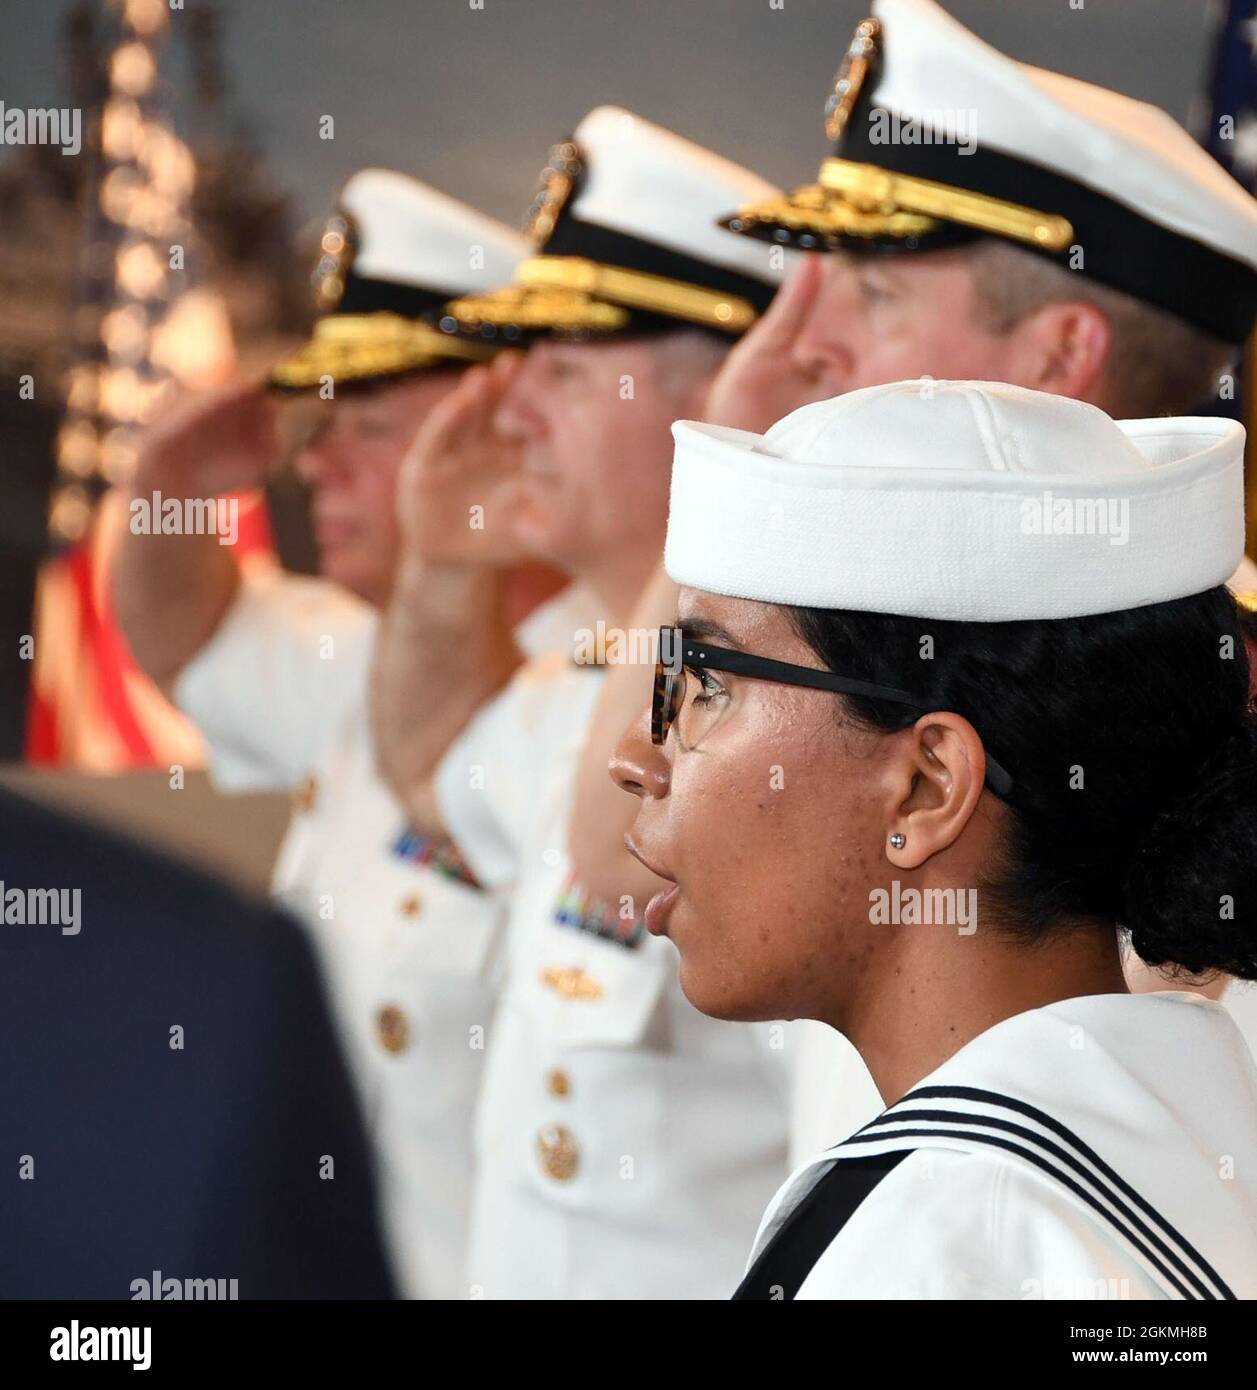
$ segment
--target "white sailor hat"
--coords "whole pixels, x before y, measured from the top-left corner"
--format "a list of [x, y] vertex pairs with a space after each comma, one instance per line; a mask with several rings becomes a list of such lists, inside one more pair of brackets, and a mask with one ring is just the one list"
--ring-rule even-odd
[[447, 306], [444, 330], [515, 342], [535, 334], [642, 333], [692, 323], [733, 338], [745, 331], [769, 304], [786, 268], [780, 249], [775, 256], [720, 228], [715, 220], [732, 206], [780, 195], [778, 189], [741, 167], [626, 110], [607, 106], [589, 112], [570, 139], [553, 146], [525, 224], [537, 252], [519, 264], [512, 284], [492, 294], [459, 298]]
[[274, 366], [270, 380], [276, 388], [298, 390], [317, 385], [325, 375], [342, 382], [364, 382], [461, 360], [486, 358], [494, 348], [449, 338], [432, 324], [449, 297], [500, 284], [530, 248], [526, 240], [509, 227], [403, 173], [375, 168], [358, 172], [345, 184], [337, 210], [325, 226], [315, 278], [320, 316], [310, 340], [292, 356]]
[[825, 105], [825, 126], [836, 150], [822, 165], [818, 182], [783, 197], [744, 207], [724, 224], [749, 235], [807, 249], [924, 250], [990, 234], [1024, 245], [1115, 289], [1171, 312], [1227, 342], [1243, 341], [1257, 316], [1257, 202], [1168, 115], [1154, 107], [1098, 87], [1013, 61], [978, 39], [931, 0], [874, 0], [872, 17], [859, 24]]
[[1004, 384], [926, 379], [860, 389], [800, 408], [762, 435], [687, 421], [674, 424], [675, 456], [665, 558], [666, 571], [682, 585], [730, 596], [786, 604], [982, 622], [1063, 618], [1138, 607], [1200, 592], [1227, 582], [1243, 554], [1243, 427], [1212, 417], [1115, 421], [1092, 405]]

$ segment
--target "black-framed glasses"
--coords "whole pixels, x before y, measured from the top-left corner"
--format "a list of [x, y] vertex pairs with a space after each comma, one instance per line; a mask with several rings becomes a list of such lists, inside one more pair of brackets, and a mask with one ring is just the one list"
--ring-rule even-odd
[[[685, 694], [685, 671], [722, 670], [731, 674], [896, 703], [923, 712], [929, 707], [922, 697], [897, 688], [839, 675], [830, 671], [801, 666], [709, 644], [701, 639], [688, 637], [680, 626], [661, 626], [651, 709], [651, 731], [653, 744], [662, 745], [682, 712]], [[986, 759], [986, 782], [997, 796], [1006, 797], [1015, 785], [1009, 773], [988, 753]]]

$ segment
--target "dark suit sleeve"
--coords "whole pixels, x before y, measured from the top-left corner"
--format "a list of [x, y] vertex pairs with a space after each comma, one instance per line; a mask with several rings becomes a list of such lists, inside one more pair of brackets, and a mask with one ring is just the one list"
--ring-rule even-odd
[[9, 896], [35, 887], [81, 894], [79, 929], [69, 935], [52, 924], [0, 925], [0, 1298], [160, 1298], [167, 1282], [207, 1281], [242, 1298], [376, 1298], [391, 1294], [367, 1144], [307, 936], [295, 922], [242, 897], [222, 884], [99, 829], [0, 791], [0, 882]]
[[[241, 1298], [386, 1298], [395, 1296], [377, 1218], [372, 1155], [365, 1139], [355, 1092], [334, 1035], [323, 986], [304, 933], [288, 919], [275, 914], [264, 926], [252, 1008], [240, 1013], [240, 1047], [236, 1057], [232, 1131], [237, 1149], [219, 1172], [220, 1193], [209, 1207], [212, 1223], [205, 1233], [208, 1267], [239, 1270]], [[231, 1247], [216, 1254], [213, 1247], [222, 1239]]]

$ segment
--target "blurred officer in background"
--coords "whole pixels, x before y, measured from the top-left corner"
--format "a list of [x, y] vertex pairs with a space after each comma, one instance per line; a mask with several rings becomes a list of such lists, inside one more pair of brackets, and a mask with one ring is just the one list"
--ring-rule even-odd
[[[737, 1281], [760, 1194], [771, 1190], [786, 1160], [785, 1039], [777, 1028], [741, 1029], [704, 1018], [681, 996], [667, 946], [645, 933], [638, 914], [603, 910], [572, 891], [564, 846], [572, 772], [600, 681], [599, 629], [571, 630], [565, 649], [530, 663], [467, 724], [487, 689], [442, 658], [484, 627], [474, 609], [429, 611], [434, 585], [449, 588], [450, 576], [431, 564], [393, 594], [375, 694], [383, 763], [421, 831], [449, 833], [482, 881], [512, 892], [504, 992], [489, 1038], [487, 1072], [477, 1120], [477, 1172], [469, 1280], [486, 1297], [643, 1298], [721, 1296]], [[599, 107], [551, 155], [531, 217], [538, 246], [502, 291], [452, 302], [442, 323], [453, 332], [533, 335], [527, 355], [468, 384], [459, 431], [522, 449], [510, 530], [534, 552], [558, 564], [589, 594], [604, 638], [622, 628], [661, 546], [667, 510], [671, 419], [700, 410], [728, 347], [749, 328], [775, 291], [786, 255], [717, 228], [717, 215], [774, 190], [749, 172], [626, 111]], [[415, 481], [439, 461], [440, 439], [429, 435], [417, 450]]]
[[[310, 579], [270, 568], [245, 571], [213, 535], [122, 536], [116, 578], [118, 611], [136, 658], [201, 729], [210, 747], [212, 780], [223, 790], [289, 789], [295, 812], [274, 873], [274, 890], [312, 929], [381, 1157], [384, 1211], [404, 1294], [449, 1297], [465, 1292], [462, 1268], [470, 1187], [469, 1115], [484, 1059], [475, 1032], [486, 1025], [500, 908], [444, 840], [401, 834], [405, 818], [377, 772], [368, 711], [368, 676], [380, 609], [392, 591], [401, 545], [395, 498], [398, 467], [418, 427], [469, 366], [496, 349], [442, 334], [427, 320], [452, 294], [495, 284], [511, 272], [527, 245], [517, 233], [410, 177], [368, 169], [351, 178], [324, 235], [319, 317], [311, 342], [272, 370], [271, 386], [297, 395], [290, 406], [306, 436], [295, 465], [312, 490], [312, 513], [324, 579]], [[276, 394], [241, 386], [173, 412], [150, 430], [134, 484], [135, 495], [202, 497], [257, 484], [278, 455]], [[518, 569], [485, 576], [501, 636], [502, 679], [517, 660], [512, 623], [555, 584], [552, 577]], [[544, 613], [534, 613], [518, 639], [546, 646]]]

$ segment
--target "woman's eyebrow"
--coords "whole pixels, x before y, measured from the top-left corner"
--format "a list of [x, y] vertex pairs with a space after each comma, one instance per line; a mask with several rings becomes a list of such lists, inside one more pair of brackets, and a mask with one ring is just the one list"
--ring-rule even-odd
[[678, 623], [686, 639], [700, 639], [707, 638], [719, 644], [740, 649], [740, 644], [727, 629], [713, 620], [696, 617], [688, 620], [678, 618]]

